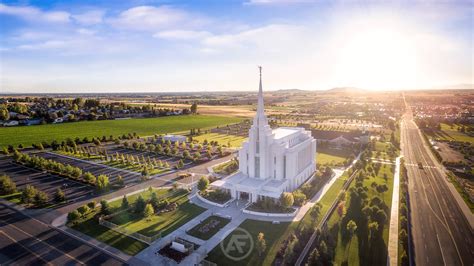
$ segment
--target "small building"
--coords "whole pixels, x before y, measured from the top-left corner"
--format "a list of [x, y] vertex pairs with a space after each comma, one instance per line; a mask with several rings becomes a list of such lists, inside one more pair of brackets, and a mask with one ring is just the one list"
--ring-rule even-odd
[[169, 141], [168, 140], [172, 142], [186, 142], [187, 138], [186, 136], [178, 135], [173, 135], [170, 134], [163, 136], [163, 140], [165, 141]]
[[10, 120], [12, 121], [9, 121], [3, 124], [3, 126], [9, 127], [10, 126], [18, 126], [19, 124], [19, 122], [15, 120]]

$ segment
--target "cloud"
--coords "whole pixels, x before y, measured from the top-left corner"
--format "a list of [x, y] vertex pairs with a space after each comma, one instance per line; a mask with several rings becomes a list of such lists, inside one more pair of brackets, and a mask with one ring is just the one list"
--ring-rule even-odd
[[62, 48], [66, 46], [67, 42], [63, 41], [55, 40], [50, 40], [48, 41], [31, 44], [20, 45], [18, 48], [18, 49], [23, 50], [45, 50]]
[[246, 2], [244, 2], [244, 5], [264, 5], [283, 4], [290, 4], [309, 3], [315, 3], [315, 1], [313, 0], [250, 0]]
[[102, 23], [105, 12], [102, 10], [90, 10], [92, 11], [88, 11], [81, 14], [77, 14], [72, 16], [76, 22], [77, 21], [79, 24], [86, 25], [91, 25], [98, 24]]
[[155, 6], [138, 6], [126, 10], [122, 12], [115, 18], [111, 18], [109, 21], [112, 25], [118, 28], [134, 30], [155, 31], [177, 24], [184, 21], [188, 18], [188, 14], [184, 11], [167, 6], [153, 7]]
[[182, 30], [170, 30], [168, 31], [162, 31], [157, 33], [153, 35], [155, 38], [158, 38], [170, 40], [191, 40], [202, 39], [206, 37], [211, 36], [212, 34], [206, 31], [202, 31]]
[[4, 4], [0, 4], [0, 14], [16, 16], [28, 21], [34, 22], [65, 23], [70, 21], [71, 16], [68, 12], [62, 11], [52, 11], [46, 12], [34, 7], [24, 6], [9, 6]]

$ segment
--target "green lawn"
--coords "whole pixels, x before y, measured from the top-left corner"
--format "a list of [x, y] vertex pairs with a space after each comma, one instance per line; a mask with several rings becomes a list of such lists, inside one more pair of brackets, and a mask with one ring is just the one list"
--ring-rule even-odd
[[[363, 186], [367, 188], [368, 200], [376, 196], [380, 197], [388, 207], [387, 221], [384, 226], [383, 235], [383, 240], [385, 244], [385, 248], [380, 248], [380, 252], [378, 252], [367, 256], [372, 256], [372, 261], [386, 261], [387, 252], [386, 248], [388, 244], [388, 239], [390, 216], [390, 211], [393, 187], [393, 173], [391, 169], [391, 165], [382, 164], [378, 176], [366, 178], [363, 182]], [[340, 231], [339, 229], [337, 239], [338, 237], [337, 245], [335, 249], [335, 257], [334, 261], [335, 265], [340, 265], [347, 259], [349, 260], [351, 265], [359, 265], [359, 259], [360, 261], [358, 244], [352, 243], [350, 248], [348, 248], [348, 242], [342, 241], [341, 229]], [[378, 184], [386, 184], [389, 189], [380, 195], [375, 189], [371, 187], [372, 182], [376, 182]], [[341, 222], [341, 218], [335, 211], [329, 219], [328, 226], [330, 228], [335, 224]], [[349, 193], [347, 193], [346, 199], [346, 203], [348, 203], [350, 199]], [[355, 234], [353, 242], [358, 242]], [[383, 177], [385, 173], [387, 176], [387, 182]], [[352, 182], [351, 187], [355, 186], [355, 182]], [[340, 224], [340, 228], [347, 225]]]
[[[135, 164], [137, 165], [129, 165], [125, 164], [115, 161], [114, 162], [108, 161], [104, 161], [100, 163], [113, 167], [123, 169], [136, 172], [139, 173], [141, 173], [143, 169], [141, 165]], [[155, 168], [149, 171], [149, 176], [154, 175], [164, 173], [168, 171], [170, 171], [170, 169], [160, 168]]]
[[221, 145], [226, 145], [226, 147], [230, 141], [230, 146], [233, 147], [238, 148], [242, 146], [242, 144], [247, 138], [245, 137], [233, 135], [229, 135], [216, 133], [208, 133], [203, 135], [195, 136], [194, 135], [193, 140], [198, 140], [201, 144], [207, 138], [208, 142], [212, 141], [216, 141]]
[[[142, 192], [133, 194], [127, 197], [129, 204], [133, 204], [135, 202], [139, 195], [140, 195], [146, 200], [148, 200], [151, 196], [152, 191], [151, 193], [148, 189], [143, 191]], [[162, 197], [168, 193], [172, 193], [172, 189], [168, 189], [158, 188], [160, 189], [153, 188], [153, 192], [157, 193], [158, 198]], [[120, 208], [122, 202], [122, 198], [109, 202], [109, 206], [113, 209]]]
[[[203, 240], [207, 240], [209, 239], [214, 235], [222, 228], [227, 225], [230, 221], [231, 220], [218, 216], [214, 216], [214, 215], [207, 218], [187, 232], [190, 235], [198, 238]], [[212, 223], [215, 223], [213, 227]], [[206, 227], [208, 227], [207, 231]]]
[[[246, 220], [238, 227], [247, 231], [252, 236], [254, 244], [258, 243], [257, 242], [257, 237], [260, 232], [264, 233], [264, 237], [266, 241], [267, 248], [266, 252], [260, 258], [254, 245], [254, 249], [252, 251], [249, 256], [244, 259], [239, 261], [235, 261], [228, 258], [224, 255], [220, 245], [216, 246], [208, 255], [206, 259], [215, 263], [218, 265], [260, 265], [264, 263], [264, 259], [272, 256], [269, 252], [271, 247], [273, 246], [280, 237], [280, 236], [284, 234], [288, 227], [289, 227], [290, 223], [273, 224], [269, 222], [250, 220]], [[224, 240], [224, 248], [227, 245], [232, 235], [235, 234], [235, 231], [230, 234]]]
[[336, 165], [344, 163], [352, 154], [351, 152], [346, 150], [326, 149], [318, 149], [316, 155], [316, 163], [319, 165]]
[[205, 209], [191, 203], [189, 201], [187, 197], [189, 193], [178, 193], [178, 194], [166, 199], [171, 203], [175, 202], [179, 205], [176, 210], [155, 215], [148, 219], [145, 219], [140, 215], [129, 212], [123, 212], [111, 218], [110, 221], [125, 228], [130, 231], [140, 233], [147, 236], [152, 236], [161, 232], [162, 236], [165, 236], [172, 232], [184, 224], [205, 211]]
[[43, 141], [50, 141], [54, 140], [61, 141], [67, 138], [73, 138], [78, 137], [82, 138], [86, 137], [90, 138], [114, 135], [115, 136], [136, 132], [140, 136], [169, 133], [180, 131], [186, 131], [192, 128], [205, 128], [239, 122], [243, 119], [234, 117], [210, 116], [199, 115], [195, 116], [174, 116], [154, 118], [118, 120], [89, 121], [58, 124], [53, 124], [32, 126], [0, 127], [0, 147], [11, 145], [17, 146], [18, 144], [29, 145]]
[[96, 239], [104, 243], [120, 250], [125, 253], [130, 255], [134, 255], [138, 253], [142, 250], [148, 247], [148, 245], [142, 242], [126, 236], [109, 229], [98, 224], [97, 220], [94, 216], [95, 212], [88, 215], [85, 221], [78, 224], [72, 227], [72, 228]]
[[453, 125], [452, 129], [450, 125], [442, 123], [441, 126], [441, 130], [426, 130], [424, 131], [429, 138], [432, 138], [438, 140], [456, 141], [467, 142], [474, 144], [474, 137], [468, 135], [457, 130], [459, 126], [460, 125]]

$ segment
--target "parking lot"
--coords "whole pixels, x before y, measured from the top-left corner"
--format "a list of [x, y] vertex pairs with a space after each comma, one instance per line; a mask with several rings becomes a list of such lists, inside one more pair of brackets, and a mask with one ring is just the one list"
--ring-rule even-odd
[[133, 172], [111, 167], [97, 163], [87, 161], [68, 157], [57, 154], [51, 153], [41, 152], [34, 155], [40, 156], [47, 159], [51, 159], [55, 161], [60, 162], [64, 164], [68, 164], [73, 166], [78, 167], [84, 172], [90, 172], [96, 176], [104, 174], [108, 176], [111, 183], [115, 182], [120, 174], [123, 180], [126, 185], [134, 184], [138, 182], [141, 174]]
[[78, 201], [86, 199], [91, 196], [94, 191], [94, 187], [89, 185], [74, 181], [54, 175], [13, 163], [12, 159], [3, 157], [4, 158], [0, 158], [0, 174], [4, 174], [10, 176], [13, 182], [15, 182], [19, 191], [27, 185], [31, 185], [48, 194], [50, 199], [53, 199], [57, 189], [61, 188], [64, 192], [68, 201]]

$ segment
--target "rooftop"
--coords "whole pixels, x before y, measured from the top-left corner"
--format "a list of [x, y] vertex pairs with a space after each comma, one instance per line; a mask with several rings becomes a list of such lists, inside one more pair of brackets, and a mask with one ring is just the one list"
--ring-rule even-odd
[[271, 132], [275, 135], [275, 139], [282, 139], [286, 137], [296, 133], [300, 131], [300, 129], [298, 128], [285, 127], [282, 127], [275, 129]]

